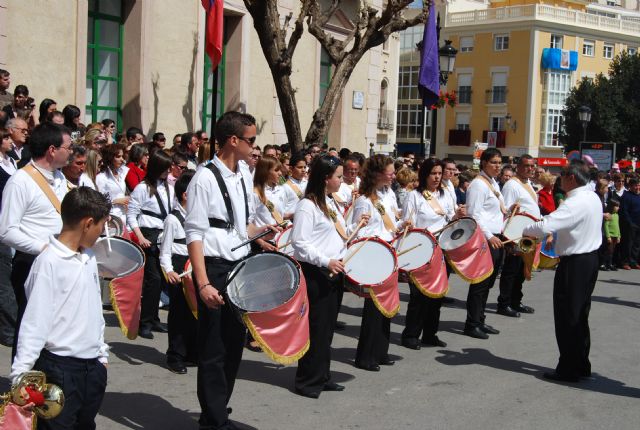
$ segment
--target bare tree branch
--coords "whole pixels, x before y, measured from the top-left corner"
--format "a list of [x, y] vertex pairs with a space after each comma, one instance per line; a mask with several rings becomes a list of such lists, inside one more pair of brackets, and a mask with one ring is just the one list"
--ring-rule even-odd
[[[286, 56], [291, 59], [304, 30], [304, 20], [308, 13], [311, 5], [312, 1], [308, 0], [302, 0], [299, 14], [294, 25], [294, 29], [290, 37], [288, 45], [286, 51]], [[289, 19], [291, 18], [292, 14], [293, 13], [289, 14]]]

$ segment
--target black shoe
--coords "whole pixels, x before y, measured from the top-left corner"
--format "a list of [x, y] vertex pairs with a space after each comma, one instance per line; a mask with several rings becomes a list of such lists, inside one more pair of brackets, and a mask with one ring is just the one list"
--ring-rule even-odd
[[418, 339], [414, 338], [403, 338], [401, 342], [402, 346], [403, 346], [410, 349], [416, 350], [420, 350], [421, 346]]
[[160, 333], [168, 333], [168, 329], [166, 324], [158, 321], [154, 321], [151, 326], [151, 330]]
[[373, 372], [379, 372], [380, 370], [380, 366], [376, 364], [367, 365], [363, 365], [356, 363], [355, 366], [360, 369]]
[[387, 359], [381, 360], [379, 364], [381, 365], [388, 366], [393, 366], [395, 363], [395, 361], [388, 358]]
[[455, 299], [451, 297], [445, 297], [447, 296], [443, 297], [442, 298], [442, 303], [445, 304], [450, 304], [455, 303]]
[[618, 268], [614, 265], [609, 265], [608, 268], [611, 271], [618, 271]]
[[511, 307], [515, 310], [521, 313], [533, 314], [536, 311], [531, 307], [527, 306], [521, 303], [519, 305]]
[[333, 391], [337, 392], [344, 391], [345, 387], [344, 386], [331, 381], [328, 382], [323, 385], [323, 391]]
[[471, 328], [465, 328], [464, 330], [464, 334], [471, 337], [479, 339], [489, 339], [489, 336], [482, 330], [478, 327], [475, 327]]
[[497, 313], [505, 316], [517, 318], [520, 317], [520, 313], [515, 310], [510, 306], [499, 306], [497, 310]]
[[482, 331], [488, 334], [492, 334], [496, 335], [500, 333], [500, 331], [494, 328], [493, 327], [483, 323], [479, 327]]
[[154, 339], [154, 336], [150, 328], [146, 327], [142, 328], [139, 328], [138, 335], [139, 336], [146, 339]]
[[440, 340], [437, 336], [433, 336], [433, 337], [422, 339], [421, 343], [424, 345], [438, 347], [446, 347], [447, 345], [446, 343]]
[[558, 372], [552, 371], [554, 372], [546, 372], [543, 374], [544, 378], [554, 381], [561, 382], [568, 382], [572, 383], [579, 382], [579, 378], [576, 376], [564, 375], [556, 373]]
[[342, 321], [336, 321], [335, 326], [335, 330], [340, 331], [342, 331], [346, 329], [346, 323]]
[[[247, 339], [247, 341], [245, 345], [246, 348], [254, 352], [263, 352], [262, 348], [261, 347], [258, 343], [257, 341]], [[256, 343], [256, 345], [252, 345], [252, 341]]]
[[310, 392], [301, 390], [296, 388], [295, 391], [297, 394], [308, 398], [314, 399], [318, 399], [320, 395], [320, 392]]
[[599, 268], [600, 271], [609, 271], [609, 270], [608, 266], [604, 265], [601, 265]]
[[167, 363], [167, 368], [172, 372], [176, 374], [185, 374], [187, 373], [187, 369], [183, 362], [176, 362], [174, 363]]
[[226, 411], [229, 416], [233, 411], [234, 410], [230, 407], [228, 407], [227, 406]]
[[194, 361], [192, 361], [186, 360], [184, 363], [186, 367], [197, 367], [197, 363]]

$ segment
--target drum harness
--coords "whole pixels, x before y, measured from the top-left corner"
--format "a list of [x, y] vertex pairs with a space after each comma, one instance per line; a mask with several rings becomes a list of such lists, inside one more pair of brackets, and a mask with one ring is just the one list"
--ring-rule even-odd
[[[234, 229], [241, 236], [240, 232], [235, 227], [235, 221], [233, 209], [230, 197], [226, 185], [218, 168], [214, 163], [209, 163], [206, 167], [212, 172], [217, 182], [221, 192], [230, 221], [226, 221], [216, 218], [208, 218], [210, 227], [212, 228], [227, 229]], [[243, 176], [241, 178], [241, 182], [243, 190], [243, 194], [245, 207], [245, 223], [249, 220], [247, 219], [249, 211], [246, 187]]]

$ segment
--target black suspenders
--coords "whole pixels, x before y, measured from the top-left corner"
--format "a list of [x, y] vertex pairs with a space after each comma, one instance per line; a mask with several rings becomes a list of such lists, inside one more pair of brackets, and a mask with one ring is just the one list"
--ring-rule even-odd
[[[170, 212], [170, 214], [176, 217], [183, 228], [184, 230], [184, 225], [185, 219], [182, 215], [178, 210], [174, 210]], [[186, 237], [181, 239], [176, 239], [174, 238], [173, 242], [177, 244], [187, 245], [186, 244]]]
[[[229, 221], [227, 221], [215, 218], [209, 218], [209, 224], [211, 228], [230, 229], [234, 227], [235, 220], [231, 200], [225, 183], [219, 170], [212, 161], [205, 167], [209, 168], [215, 177], [221, 192], [225, 205], [229, 219]], [[244, 182], [244, 178], [241, 178], [245, 208], [245, 224], [247, 224], [249, 211], [248, 204], [246, 187]]]

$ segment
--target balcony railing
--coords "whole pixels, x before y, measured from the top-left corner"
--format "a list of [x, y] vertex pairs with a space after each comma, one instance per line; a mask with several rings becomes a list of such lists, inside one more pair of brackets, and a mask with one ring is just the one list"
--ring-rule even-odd
[[493, 87], [493, 89], [487, 90], [485, 91], [486, 97], [486, 104], [499, 104], [506, 103], [506, 97], [509, 90], [505, 87], [499, 86], [501, 87]]
[[378, 129], [384, 129], [392, 131], [394, 129], [394, 125], [395, 111], [391, 110], [384, 110], [380, 109], [378, 113]]
[[569, 9], [540, 4], [535, 4], [478, 10], [448, 13], [446, 19], [446, 28], [471, 25], [531, 21], [541, 21], [569, 25], [596, 30], [602, 30], [634, 36], [640, 36], [640, 22], [617, 18], [611, 18]]
[[454, 129], [450, 129], [449, 132], [449, 142], [448, 142], [450, 146], [470, 146], [471, 140], [471, 131], [468, 129], [464, 130]]

